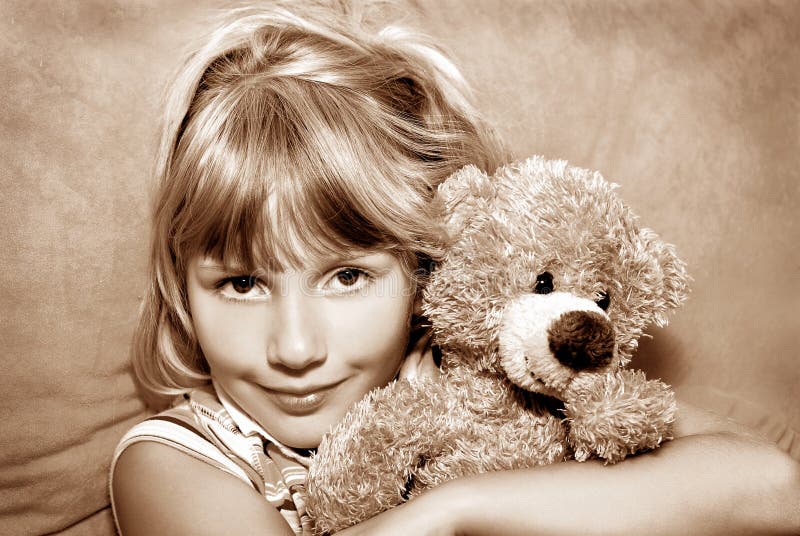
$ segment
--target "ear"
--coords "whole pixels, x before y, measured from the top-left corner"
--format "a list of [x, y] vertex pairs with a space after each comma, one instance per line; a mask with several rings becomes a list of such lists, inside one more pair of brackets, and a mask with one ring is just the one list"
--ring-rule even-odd
[[[664, 305], [664, 312], [677, 308], [688, 298], [688, 286], [690, 279], [686, 269], [686, 264], [678, 257], [674, 246], [661, 240], [655, 232], [647, 228], [642, 228], [640, 233], [646, 248], [652, 251], [662, 272], [662, 292], [661, 299]], [[660, 326], [666, 325], [667, 319], [663, 312], [656, 315], [656, 324]]]
[[449, 236], [456, 238], [469, 226], [473, 216], [478, 215], [493, 194], [492, 180], [489, 176], [474, 165], [468, 165], [451, 175], [440, 184], [435, 199], [438, 208], [444, 216], [445, 225]]

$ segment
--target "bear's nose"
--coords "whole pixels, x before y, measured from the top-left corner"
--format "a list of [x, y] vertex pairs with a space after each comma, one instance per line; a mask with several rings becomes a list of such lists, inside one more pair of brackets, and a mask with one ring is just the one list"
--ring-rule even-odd
[[613, 357], [615, 341], [615, 336], [613, 328], [608, 320], [601, 314], [588, 311], [571, 311], [563, 314], [552, 323], [548, 331], [549, 348], [558, 361], [564, 365], [578, 371], [583, 370], [600, 368], [610, 363]]

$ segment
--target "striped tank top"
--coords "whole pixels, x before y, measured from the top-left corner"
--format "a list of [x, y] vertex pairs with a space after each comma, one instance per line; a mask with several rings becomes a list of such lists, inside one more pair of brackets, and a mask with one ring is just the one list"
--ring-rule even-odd
[[[190, 392], [178, 404], [134, 426], [122, 437], [113, 455], [110, 473], [113, 477], [115, 463], [125, 448], [138, 441], [153, 441], [168, 445], [234, 476], [256, 489], [268, 502], [276, 508], [298, 536], [311, 536], [312, 523], [305, 510], [305, 482], [310, 460], [308, 456], [282, 445], [268, 434], [260, 425], [251, 419], [221, 390], [210, 385]], [[119, 527], [114, 511], [115, 524]]]

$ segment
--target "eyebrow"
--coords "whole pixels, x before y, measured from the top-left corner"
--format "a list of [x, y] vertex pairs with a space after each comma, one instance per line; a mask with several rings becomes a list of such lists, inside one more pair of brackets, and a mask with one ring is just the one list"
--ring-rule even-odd
[[[318, 258], [314, 262], [321, 266], [327, 267], [333, 265], [341, 263], [348, 263], [369, 262], [374, 260], [374, 258], [379, 256], [382, 252], [377, 252], [365, 251], [363, 252], [353, 252], [351, 255], [346, 252], [342, 254], [326, 256]], [[204, 271], [245, 272], [249, 271], [245, 267], [239, 264], [229, 265], [217, 260], [208, 258], [205, 258], [198, 262], [198, 269]]]
[[349, 263], [370, 262], [370, 261], [374, 262], [383, 252], [373, 252], [366, 251], [362, 252], [352, 252], [352, 254], [347, 253], [322, 257], [316, 260], [321, 265], [328, 266], [342, 263], [346, 264]]

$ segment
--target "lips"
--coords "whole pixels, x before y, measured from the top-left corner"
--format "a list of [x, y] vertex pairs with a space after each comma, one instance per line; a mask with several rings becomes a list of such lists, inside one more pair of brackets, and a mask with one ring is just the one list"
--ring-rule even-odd
[[282, 410], [288, 414], [295, 415], [306, 415], [314, 412], [323, 406], [332, 393], [343, 381], [323, 386], [306, 387], [297, 389], [293, 388], [285, 388], [277, 389], [263, 388], [271, 400]]

